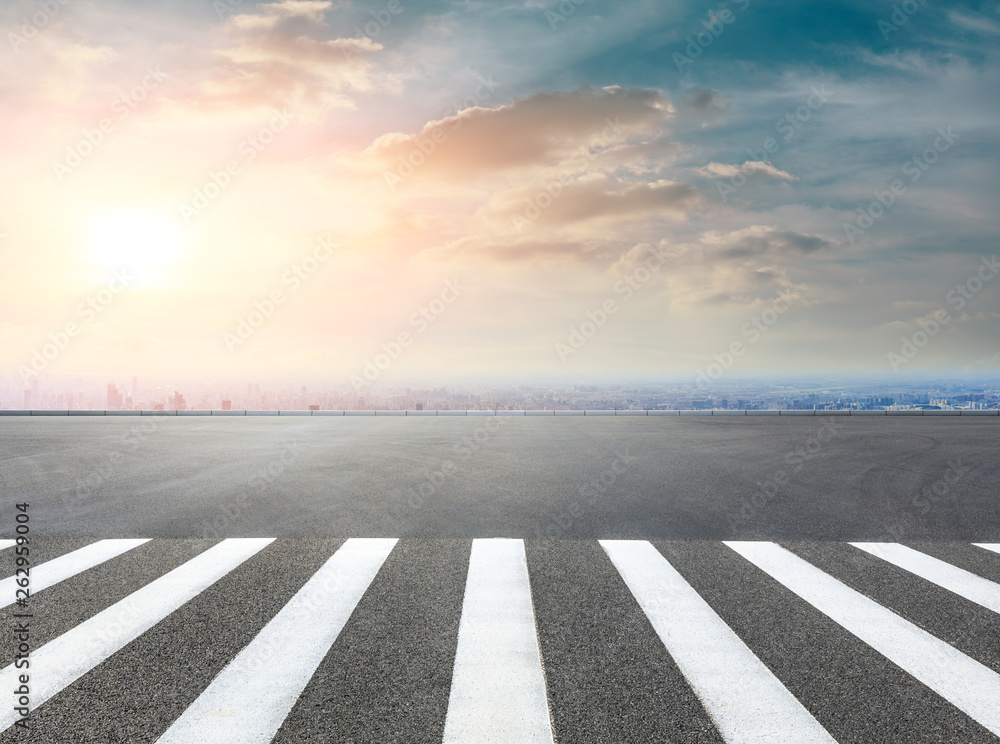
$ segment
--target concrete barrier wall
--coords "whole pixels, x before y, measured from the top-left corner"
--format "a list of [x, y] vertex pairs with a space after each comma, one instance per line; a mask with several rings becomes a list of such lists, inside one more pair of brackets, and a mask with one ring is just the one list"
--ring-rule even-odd
[[0, 416], [227, 416], [467, 416], [985, 416], [1000, 417], [1000, 410], [738, 410], [493, 410], [327, 410], [321, 411], [299, 410], [191, 410], [177, 411], [59, 410], [0, 409]]

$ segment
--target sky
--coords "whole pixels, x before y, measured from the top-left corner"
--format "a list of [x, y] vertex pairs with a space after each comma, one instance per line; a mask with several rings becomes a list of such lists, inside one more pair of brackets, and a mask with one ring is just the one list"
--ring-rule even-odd
[[992, 2], [721, 2], [599, 1], [227, 0], [12, 0], [0, 9], [0, 373], [28, 383], [42, 375], [318, 378], [364, 387], [420, 379], [446, 384], [480, 376], [579, 380], [612, 376], [674, 377], [851, 373], [905, 376], [936, 371], [995, 377], [1000, 368], [999, 131], [1000, 101], [1000, 3]]

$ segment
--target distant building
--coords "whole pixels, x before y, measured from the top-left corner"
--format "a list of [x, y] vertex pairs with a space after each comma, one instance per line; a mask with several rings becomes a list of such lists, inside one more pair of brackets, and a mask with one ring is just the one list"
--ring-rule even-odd
[[119, 392], [115, 384], [110, 383], [107, 388], [106, 407], [107, 410], [118, 410], [122, 409], [124, 403], [122, 393]]
[[187, 405], [183, 395], [179, 392], [175, 390], [173, 395], [168, 400], [171, 410], [187, 410]]
[[320, 406], [317, 404], [310, 404], [309, 407], [308, 407], [310, 411], [316, 411], [320, 410]]
[[232, 400], [223, 399], [221, 402], [221, 410], [232, 410]]

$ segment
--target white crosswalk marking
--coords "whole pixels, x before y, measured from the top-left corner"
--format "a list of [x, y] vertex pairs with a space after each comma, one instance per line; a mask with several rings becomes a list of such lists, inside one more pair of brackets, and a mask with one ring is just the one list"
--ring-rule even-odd
[[1000, 675], [853, 589], [782, 547], [773, 543], [727, 541], [725, 544], [947, 700], [993, 733], [1000, 735]]
[[[30, 588], [33, 595], [64, 580], [113, 558], [149, 541], [148, 539], [109, 539], [99, 541], [39, 565], [30, 571]], [[0, 608], [13, 604], [16, 576], [0, 581]]]
[[531, 594], [523, 541], [512, 539], [476, 539], [473, 543], [459, 628], [458, 642], [443, 740], [443, 744], [549, 744], [553, 742], [546, 689], [537, 638]]
[[1000, 585], [960, 568], [923, 553], [897, 543], [850, 543], [854, 546], [931, 582], [949, 591], [995, 612], [1000, 613]]
[[16, 544], [16, 540], [6, 539], [2, 539], [4, 540], [0, 540], [0, 550], [2, 550], [13, 546]]
[[602, 545], [685, 677], [703, 703], [726, 742], [744, 744], [836, 744], [834, 740], [806, 709], [750, 650], [706, 602], [648, 541], [601, 540]]
[[[46, 644], [31, 654], [32, 685], [30, 706], [34, 709], [129, 643], [186, 602], [272, 542], [273, 538], [258, 539], [228, 539], [216, 545]], [[0, 689], [14, 690], [17, 686], [18, 671], [12, 663], [0, 672]], [[10, 727], [19, 718], [9, 705], [0, 710], [0, 732]]]
[[159, 739], [159, 744], [264, 744], [271, 740], [351, 615], [397, 541], [393, 539], [352, 539], [347, 541], [306, 583], [282, 609], [233, 660]]
[[[555, 738], [575, 740], [580, 726], [622, 726], [620, 738], [652, 739], [654, 731], [674, 731], [673, 710], [645, 707], [627, 690], [579, 689], [596, 707], [570, 714], [557, 708], [574, 689], [579, 664], [606, 633], [628, 638], [635, 629], [591, 625], [579, 638], [548, 639], [540, 648], [538, 627], [559, 629], [560, 617], [536, 617], [524, 541], [517, 539], [473, 539], [461, 606], [446, 620], [439, 608], [417, 610], [407, 598], [397, 598], [400, 565], [385, 563], [399, 543], [396, 539], [349, 539], [281, 606], [274, 597], [273, 616], [257, 634], [240, 627], [243, 649], [220, 661], [221, 671], [211, 680], [208, 668], [193, 671], [186, 710], [161, 707], [174, 698], [170, 680], [189, 659], [157, 652], [135, 673], [167, 694], [146, 712], [136, 708], [142, 692], [133, 692], [126, 724], [138, 737], [161, 744], [268, 744], [280, 732], [291, 740], [308, 734], [377, 739], [390, 731], [443, 730], [443, 744], [553, 744]], [[904, 728], [940, 723], [943, 738], [970, 741], [973, 722], [1000, 736], [1000, 674], [917, 626], [920, 616], [908, 621], [776, 543], [731, 541], [723, 543], [765, 573], [758, 575], [759, 590], [788, 596], [779, 583], [816, 609], [812, 620], [829, 630], [824, 614], [868, 645], [858, 656], [893, 666], [893, 675], [905, 673], [941, 697], [918, 710], [894, 689], [879, 690], [871, 711], [859, 712], [868, 688], [861, 686], [851, 705], [827, 705], [815, 696], [828, 682], [824, 668], [796, 669], [816, 676], [817, 687], [786, 686], [754, 652], [758, 640], [744, 640], [717, 613], [739, 612], [738, 599], [721, 594], [709, 604], [694, 587], [715, 576], [711, 562], [692, 566], [689, 582], [649, 541], [599, 540], [602, 547], [651, 625], [641, 629], [635, 654], [616, 655], [615, 664], [643, 664], [634, 678], [651, 680], [648, 653], [668, 652], [696, 695], [683, 704], [711, 719], [720, 737], [729, 744], [835, 744], [834, 736], [856, 728], [861, 714], [891, 740], [895, 716], [906, 716]], [[140, 640], [141, 635], [191, 600], [194, 613], [221, 597], [231, 618], [239, 618], [240, 595], [197, 596], [271, 543], [274, 539], [234, 539], [221, 542], [74, 627], [60, 626], [54, 591], [30, 621], [32, 638], [63, 633], [30, 652], [30, 708], [51, 710], [30, 718], [43, 740], [69, 741], [60, 731], [68, 714], [103, 727], [120, 689], [130, 683], [112, 655], [134, 641], [147, 650], [160, 649], [161, 636]], [[389, 613], [388, 630], [398, 622], [440, 625], [436, 640], [420, 642], [438, 665], [398, 671], [404, 683], [383, 699], [371, 699], [370, 684], [381, 684], [385, 654], [363, 683], [331, 692], [315, 686], [315, 674], [349, 624], [367, 593], [366, 611]], [[913, 574], [908, 591], [933, 591], [928, 581], [953, 593], [952, 611], [972, 610], [961, 598], [1000, 613], [1000, 584], [900, 543], [848, 543], [882, 560], [871, 568], [895, 575], [889, 563]], [[150, 541], [100, 540], [31, 568], [32, 593], [62, 582], [87, 591], [108, 590], [87, 571]], [[609, 579], [603, 563], [591, 598], [585, 581], [570, 623], [606, 616], [598, 608]], [[449, 571], [460, 570], [469, 544], [449, 546]], [[0, 689], [17, 689], [18, 668], [0, 668]], [[0, 732], [9, 729], [20, 715], [12, 708], [0, 711]], [[967, 654], [988, 653], [989, 638], [972, 639]], [[332, 711], [358, 711], [359, 719], [343, 726]], [[255, 580], [271, 582], [263, 561], [253, 566]], [[153, 544], [133, 557], [154, 560], [161, 547]], [[450, 603], [464, 578], [450, 574]], [[831, 644], [816, 627], [814, 641], [822, 650]], [[608, 679], [629, 677], [629, 670], [610, 669]], [[537, 591], [553, 579], [545, 572], [534, 582]], [[978, 547], [1000, 554], [1000, 543], [977, 543]], [[823, 704], [822, 725], [809, 711]], [[15, 741], [16, 730], [10, 729], [0, 739]], [[3, 579], [0, 592], [6, 592], [14, 579]], [[450, 692], [439, 685], [451, 673]], [[18, 621], [6, 600], [7, 619]]]

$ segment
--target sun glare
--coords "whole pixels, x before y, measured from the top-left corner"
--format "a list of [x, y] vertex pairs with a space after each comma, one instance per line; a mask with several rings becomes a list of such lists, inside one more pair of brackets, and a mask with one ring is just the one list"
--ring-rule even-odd
[[178, 256], [181, 250], [180, 231], [176, 224], [164, 217], [147, 213], [132, 212], [103, 215], [94, 218], [90, 226], [90, 246], [94, 259], [111, 268], [121, 268], [126, 267], [135, 271], [147, 272], [159, 269]]

